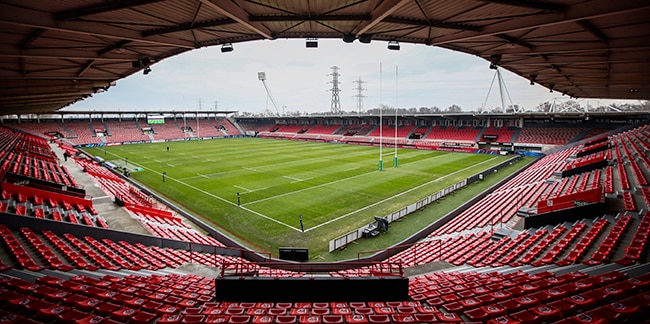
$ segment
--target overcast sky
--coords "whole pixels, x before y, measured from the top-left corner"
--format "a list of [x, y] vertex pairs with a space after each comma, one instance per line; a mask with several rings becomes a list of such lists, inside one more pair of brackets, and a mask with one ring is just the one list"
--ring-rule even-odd
[[[234, 51], [222, 54], [219, 46], [199, 49], [164, 60], [153, 65], [151, 74], [145, 76], [140, 72], [121, 80], [107, 91], [69, 107], [65, 110], [149, 110], [210, 110], [214, 109], [258, 113], [267, 109], [276, 111], [256, 73], [265, 71], [267, 85], [280, 110], [307, 112], [330, 112], [332, 79], [330, 67], [338, 65], [341, 109], [345, 111], [356, 111], [356, 80], [363, 79], [364, 110], [384, 105], [394, 107], [437, 107], [444, 109], [455, 104], [468, 111], [483, 107], [489, 109], [501, 106], [498, 84], [495, 80], [488, 97], [488, 93], [495, 71], [488, 68], [488, 62], [475, 56], [423, 45], [401, 44], [401, 51], [386, 50], [387, 42], [374, 41], [370, 44], [353, 43], [348, 45], [339, 39], [320, 39], [318, 48], [306, 48], [304, 39], [259, 41], [234, 44]], [[506, 105], [514, 104], [531, 110], [542, 102], [555, 100], [565, 101], [569, 99], [538, 85], [530, 86], [529, 81], [502, 69], [507, 92]], [[612, 102], [592, 100], [589, 105]]]

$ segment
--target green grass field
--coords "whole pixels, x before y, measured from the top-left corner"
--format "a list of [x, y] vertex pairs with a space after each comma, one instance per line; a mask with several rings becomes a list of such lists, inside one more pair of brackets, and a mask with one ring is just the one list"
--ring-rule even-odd
[[[419, 200], [467, 177], [499, 163], [508, 158], [502, 156], [405, 149], [398, 150], [399, 166], [393, 167], [394, 148], [383, 148], [383, 171], [378, 171], [379, 147], [276, 140], [256, 138], [236, 138], [231, 139], [113, 146], [104, 148], [88, 148], [87, 152], [122, 166], [127, 158], [130, 166], [143, 167], [143, 171], [131, 173], [131, 177], [230, 234], [234, 238], [253, 249], [277, 254], [278, 247], [285, 246], [309, 247], [311, 258], [326, 260], [332, 259], [328, 252], [328, 241], [374, 221], [372, 216], [384, 216]], [[301, 233], [299, 217], [302, 213], [305, 231]], [[237, 192], [241, 197], [241, 206], [237, 206]], [[164, 171], [166, 181], [162, 181]]]

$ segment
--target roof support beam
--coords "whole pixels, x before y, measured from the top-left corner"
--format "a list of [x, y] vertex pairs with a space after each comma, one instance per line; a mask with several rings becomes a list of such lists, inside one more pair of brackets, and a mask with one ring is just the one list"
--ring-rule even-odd
[[373, 18], [360, 24], [354, 29], [352, 33], [358, 37], [363, 34], [382, 21], [408, 2], [405, 0], [384, 0], [372, 11], [371, 16]]
[[12, 57], [35, 58], [50, 58], [76, 60], [94, 60], [103, 61], [128, 62], [139, 59], [138, 57], [133, 55], [99, 55], [95, 52], [90, 52], [84, 53], [76, 50], [64, 49], [32, 49], [28, 50], [6, 49], [0, 49], [0, 57]]
[[589, 52], [602, 52], [610, 50], [628, 50], [636, 52], [642, 52], [646, 49], [650, 49], [650, 36], [640, 36], [635, 38], [615, 39], [606, 44], [598, 41], [588, 41], [536, 46], [528, 52], [524, 52], [520, 49], [515, 48], [511, 49], [500, 49], [483, 53], [480, 55], [485, 56], [493, 54], [532, 55], [554, 55], [569, 54], [573, 53], [587, 56]]
[[566, 6], [559, 4], [540, 1], [534, 1], [512, 0], [482, 0], [485, 2], [495, 3], [507, 5], [527, 8], [534, 9], [538, 9], [546, 11], [557, 12], [563, 12], [566, 10]]
[[26, 27], [41, 28], [47, 30], [54, 30], [60, 33], [69, 33], [87, 35], [98, 37], [104, 37], [112, 39], [129, 40], [147, 44], [152, 44], [161, 46], [182, 47], [192, 49], [196, 47], [193, 42], [157, 36], [143, 37], [140, 32], [112, 26], [107, 24], [98, 25], [80, 21], [57, 21], [52, 14], [40, 11], [15, 6], [3, 3], [0, 3], [0, 23]]
[[253, 22], [249, 20], [249, 13], [244, 10], [231, 1], [203, 0], [199, 0], [204, 4], [210, 8], [219, 12], [227, 16], [251, 31], [267, 39], [274, 39], [272, 31], [262, 24], [258, 22]]
[[134, 7], [151, 3], [160, 2], [164, 0], [130, 0], [128, 1], [115, 1], [88, 6], [62, 12], [55, 14], [56, 19], [62, 21], [76, 19], [81, 17], [95, 14], [99, 14], [112, 11]]
[[416, 20], [400, 18], [392, 17], [387, 17], [381, 21], [387, 23], [392, 23], [404, 25], [410, 25], [422, 27], [432, 27], [457, 30], [480, 31], [484, 28], [481, 26], [466, 24], [462, 24], [440, 21], [434, 21]]
[[603, 42], [606, 43], [609, 41], [609, 37], [608, 37], [599, 29], [594, 26], [587, 20], [578, 20], [576, 23], [582, 27]]
[[534, 50], [535, 46], [527, 42], [523, 41], [520, 39], [504, 34], [499, 34], [495, 36], [498, 37], [502, 39], [507, 41], [508, 43], [521, 46], [532, 50], [533, 48]]
[[282, 22], [289, 21], [287, 22], [298, 21], [367, 21], [371, 19], [371, 15], [268, 15], [266, 16], [260, 15], [256, 16], [249, 16], [249, 20], [255, 22]]
[[642, 10], [650, 9], [650, 2], [644, 1], [627, 1], [593, 0], [595, 1], [583, 2], [576, 5], [568, 7], [565, 13], [532, 15], [526, 19], [506, 20], [505, 21], [485, 26], [481, 32], [466, 31], [432, 39], [431, 45], [437, 46], [452, 42], [459, 42], [475, 40], [499, 34], [506, 34], [528, 30], [535, 28], [564, 24], [577, 21], [600, 17], [604, 17]]
[[28, 37], [21, 42], [19, 46], [22, 50], [27, 48], [44, 33], [45, 29], [40, 28], [36, 28]]
[[142, 36], [146, 37], [154, 35], [158, 35], [170, 33], [197, 29], [204, 28], [215, 27], [238, 23], [233, 19], [228, 18], [224, 19], [210, 21], [196, 22], [191, 22], [180, 24], [175, 26], [171, 26], [148, 30], [142, 32]]

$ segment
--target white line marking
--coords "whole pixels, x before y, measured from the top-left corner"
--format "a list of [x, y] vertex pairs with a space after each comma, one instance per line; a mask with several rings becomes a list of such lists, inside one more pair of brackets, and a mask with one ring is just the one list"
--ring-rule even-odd
[[247, 188], [242, 187], [237, 185], [234, 185], [234, 187], [241, 189], [247, 192], [251, 192], [253, 191]]
[[288, 176], [282, 176], [287, 179], [294, 180], [296, 182], [304, 181], [302, 179], [294, 177]]
[[349, 180], [370, 174], [376, 172], [375, 170], [369, 172], [346, 178], [337, 180], [330, 182], [298, 190], [270, 197], [265, 198], [258, 200], [245, 204], [243, 205], [247, 205], [265, 201], [274, 199], [286, 196], [293, 194], [302, 192], [330, 185]]
[[197, 175], [202, 177], [205, 178], [209, 179], [209, 176], [198, 173], [197, 174]]
[[[179, 183], [197, 191], [231, 205], [236, 206], [238, 205], [235, 203], [213, 194], [186, 183], [178, 180], [172, 177], [167, 176], [165, 178]], [[242, 209], [256, 215], [273, 222], [284, 226], [288, 228], [293, 230], [300, 231], [300, 230], [294, 227], [279, 221], [275, 219], [260, 213], [247, 208], [243, 206], [238, 207]], [[159, 175], [163, 174], [151, 169], [148, 170]], [[110, 154], [120, 157], [119, 155], [112, 153]], [[145, 168], [141, 165], [137, 164], [132, 164]]]
[[345, 172], [355, 170], [361, 168], [359, 167], [355, 167], [351, 168], [348, 169], [344, 170], [343, 171]]
[[249, 171], [257, 172], [257, 170], [252, 168], [244, 167], [241, 168]]

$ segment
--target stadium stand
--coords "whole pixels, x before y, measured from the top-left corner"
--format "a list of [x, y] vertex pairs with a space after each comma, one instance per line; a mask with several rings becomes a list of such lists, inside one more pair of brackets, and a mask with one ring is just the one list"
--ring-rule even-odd
[[[585, 131], [583, 128], [563, 127], [548, 127], [524, 126], [516, 140], [517, 143], [529, 143], [542, 144], [565, 145], [574, 139], [579, 136], [579, 134]], [[596, 133], [598, 130], [594, 130]]]
[[117, 143], [136, 141], [145, 141], [150, 139], [149, 136], [144, 134], [139, 126], [136, 121], [132, 120], [125, 120], [121, 121], [108, 121], [105, 123], [109, 136], [105, 137], [107, 142], [119, 142]]
[[[127, 322], [135, 323], [164, 322], [297, 323], [400, 323], [445, 321], [510, 322], [636, 322], [644, 319], [648, 311], [650, 282], [647, 263], [647, 239], [650, 229], [647, 180], [650, 169], [645, 153], [650, 146], [647, 125], [606, 137], [610, 149], [577, 157], [594, 148], [593, 144], [569, 146], [548, 154], [433, 231], [424, 239], [407, 247], [393, 247], [387, 258], [375, 265], [353, 267], [329, 272], [330, 277], [371, 277], [399, 273], [405, 269], [445, 262], [457, 268], [410, 276], [408, 301], [326, 302], [283, 303], [271, 301], [251, 303], [214, 300], [217, 279], [198, 275], [169, 272], [188, 263], [220, 268], [223, 273], [277, 277], [303, 277], [311, 274], [271, 267], [234, 256], [101, 238], [85, 234], [62, 233], [0, 224], [1, 248], [0, 279], [2, 318], [15, 322]], [[108, 193], [124, 203], [131, 216], [157, 237], [224, 249], [223, 243], [196, 230], [185, 220], [160, 207], [154, 200], [126, 182], [120, 175], [85, 157], [75, 157], [74, 161]], [[95, 226], [99, 230], [106, 224], [90, 203], [35, 191], [29, 194], [17, 189], [18, 184], [2, 184], [2, 207], [5, 212], [40, 218]], [[525, 210], [534, 210], [539, 202], [602, 187], [603, 193], [624, 206], [617, 215], [586, 215], [580, 220], [535, 228], [517, 229]], [[43, 179], [43, 169], [58, 176], [58, 184], [72, 184], [76, 181], [58, 163], [46, 140], [20, 133], [26, 140], [18, 140], [12, 130], [0, 127], [4, 174], [15, 170], [22, 175]], [[607, 160], [608, 166], [563, 177], [560, 172], [597, 158]], [[74, 157], [77, 149], [61, 142], [60, 148]]]

